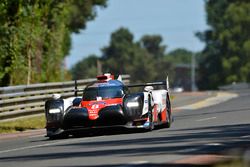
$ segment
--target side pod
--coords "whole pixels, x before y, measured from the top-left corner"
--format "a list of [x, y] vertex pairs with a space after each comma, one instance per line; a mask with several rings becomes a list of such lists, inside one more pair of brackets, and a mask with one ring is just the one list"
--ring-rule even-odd
[[61, 99], [56, 99], [51, 100], [47, 100], [45, 103], [45, 112], [47, 123], [46, 121], [47, 136], [49, 136], [49, 137], [57, 133], [60, 129], [62, 125], [63, 116], [64, 106], [64, 101]]
[[124, 113], [127, 119], [127, 120], [132, 121], [132, 120], [140, 118], [140, 117], [142, 114], [143, 105], [144, 99], [144, 94], [142, 93], [136, 93], [134, 94], [126, 95], [124, 98], [123, 104], [124, 110], [125, 113]]

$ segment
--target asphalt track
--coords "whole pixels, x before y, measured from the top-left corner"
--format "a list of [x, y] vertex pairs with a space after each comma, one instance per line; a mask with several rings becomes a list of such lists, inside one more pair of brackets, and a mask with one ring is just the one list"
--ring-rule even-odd
[[[2, 140], [0, 142], [0, 167], [23, 166], [43, 166], [66, 167], [81, 166], [85, 167], [114, 166], [170, 166], [166, 164], [181, 163], [190, 162], [195, 164], [202, 156], [215, 155], [219, 156], [222, 155], [237, 156], [243, 154], [246, 148], [250, 146], [250, 91], [246, 90], [237, 92], [239, 96], [227, 101], [216, 105], [194, 110], [180, 109], [174, 112], [175, 121], [170, 129], [157, 129], [151, 132], [130, 131], [116, 130], [108, 130], [96, 133], [87, 132], [83, 137], [57, 140], [49, 140], [41, 135], [26, 137], [20, 137]], [[181, 106], [185, 106], [184, 101]], [[178, 109], [178, 104], [175, 104]]]

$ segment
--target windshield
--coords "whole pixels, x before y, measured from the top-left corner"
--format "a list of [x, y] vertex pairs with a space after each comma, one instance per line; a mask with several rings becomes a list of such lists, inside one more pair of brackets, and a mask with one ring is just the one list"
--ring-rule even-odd
[[117, 87], [103, 87], [89, 88], [85, 89], [84, 93], [83, 94], [83, 100], [86, 101], [95, 100], [98, 98], [96, 97], [101, 97], [102, 99], [115, 98], [120, 98], [124, 95], [122, 87], [115, 86]]

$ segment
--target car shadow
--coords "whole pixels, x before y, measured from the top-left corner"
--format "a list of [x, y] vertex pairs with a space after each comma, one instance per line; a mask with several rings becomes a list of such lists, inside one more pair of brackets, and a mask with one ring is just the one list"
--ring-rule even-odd
[[[0, 161], [20, 161], [33, 160], [31, 161], [48, 160], [77, 158], [98, 157], [118, 156], [131, 157], [135, 156], [166, 155], [170, 154], [185, 155], [220, 154], [224, 153], [225, 150], [242, 147], [242, 151], [247, 146], [249, 147], [250, 124], [238, 124], [236, 125], [213, 126], [193, 128], [187, 129], [183, 128], [181, 133], [170, 134], [166, 136], [151, 136], [151, 131], [145, 138], [145, 135], [130, 135], [127, 139], [119, 138], [112, 138], [115, 140], [80, 140], [76, 142], [64, 143], [53, 145], [53, 152], [37, 153], [33, 155], [20, 155], [0, 157]], [[208, 145], [200, 144], [201, 141], [208, 143], [220, 142], [220, 144]], [[115, 134], [107, 132], [105, 135], [115, 135]], [[68, 152], [62, 151], [62, 148], [66, 150], [72, 150]], [[74, 148], [78, 149], [74, 153]], [[101, 147], [103, 149], [97, 149]], [[89, 148], [93, 148], [90, 151]]]

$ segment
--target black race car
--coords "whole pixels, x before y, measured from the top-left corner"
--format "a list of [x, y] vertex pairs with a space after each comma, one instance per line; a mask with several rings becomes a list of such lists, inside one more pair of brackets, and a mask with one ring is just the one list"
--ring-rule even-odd
[[[59, 94], [54, 94], [52, 99], [46, 101], [45, 106], [46, 120], [47, 120], [46, 124], [47, 136], [51, 138], [55, 137], [61, 134], [75, 134], [76, 130], [107, 127], [120, 126], [130, 128], [144, 128], [150, 130], [154, 129], [154, 125], [165, 125], [165, 127], [170, 127], [172, 121], [171, 106], [168, 84], [168, 80], [162, 82], [158, 82], [141, 84], [125, 85], [120, 79], [114, 79], [114, 76], [110, 74], [104, 74], [106, 75], [97, 76], [97, 81], [84, 89], [81, 97], [73, 97], [62, 99]], [[140, 87], [144, 85], [144, 91], [135, 93], [130, 93], [129, 89], [132, 87]], [[162, 88], [155, 91], [154, 87], [164, 86]], [[75, 95], [80, 90], [76, 90]]]

